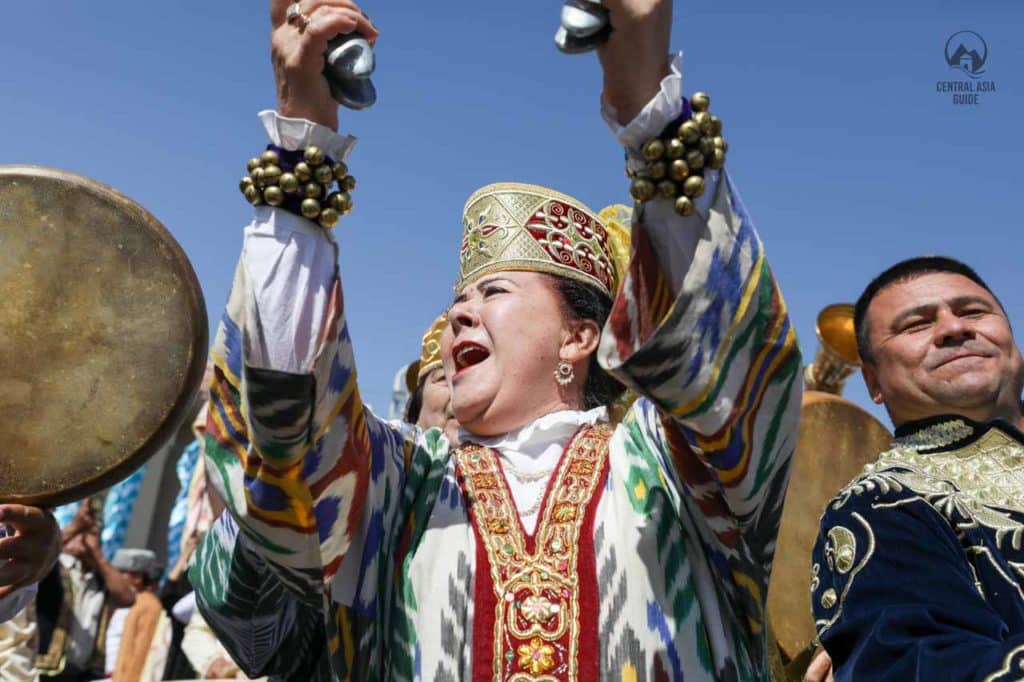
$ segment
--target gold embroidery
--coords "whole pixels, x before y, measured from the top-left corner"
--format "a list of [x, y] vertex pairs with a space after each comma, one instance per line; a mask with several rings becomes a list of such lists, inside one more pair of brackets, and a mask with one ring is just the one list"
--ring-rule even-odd
[[[850, 516], [862, 526], [867, 535], [868, 542], [864, 557], [852, 570], [838, 598], [838, 607], [835, 613], [829, 620], [818, 620], [815, 624], [819, 639], [822, 634], [838, 620], [842, 613], [846, 597], [856, 578], [873, 556], [875, 549], [875, 539], [872, 529], [865, 519], [858, 512], [853, 512]], [[821, 603], [824, 605], [824, 595]]]
[[[944, 492], [949, 490], [948, 482], [952, 481], [960, 494], [989, 506], [1024, 512], [1024, 445], [997, 428], [990, 428], [984, 435], [962, 448], [947, 452], [923, 454], [910, 447], [899, 447], [881, 454], [877, 462], [866, 467], [865, 472], [880, 472], [896, 467], [904, 467], [912, 472], [911, 477], [902, 472], [885, 471], [887, 475], [907, 479], [907, 485], [919, 493]], [[1016, 538], [1015, 548], [1021, 547], [1021, 538]]]
[[518, 648], [519, 658], [519, 666], [533, 675], [538, 675], [547, 672], [553, 668], [555, 664], [554, 657], [555, 649], [539, 637], [533, 637], [528, 644], [522, 645]]
[[821, 598], [821, 605], [827, 609], [831, 609], [837, 603], [837, 594], [834, 588], [830, 588], [824, 592]]
[[496, 602], [493, 645], [494, 679], [510, 682], [577, 679], [580, 622], [578, 573], [577, 568], [579, 537], [586, 507], [597, 487], [607, 454], [611, 428], [604, 424], [580, 431], [570, 445], [557, 470], [537, 527], [535, 548], [531, 554], [510, 493], [502, 481], [497, 455], [491, 450], [470, 443], [456, 452], [468, 498], [473, 500], [473, 519], [487, 552]]
[[828, 531], [828, 544], [824, 552], [830, 568], [844, 575], [852, 569], [856, 555], [856, 540], [852, 532], [841, 526], [836, 526]]
[[947, 447], [970, 436], [974, 433], [974, 428], [961, 419], [951, 419], [918, 430], [911, 434], [896, 439], [895, 444], [899, 446], [905, 446], [914, 449], [934, 449]]
[[1002, 668], [986, 677], [984, 682], [998, 682], [999, 678], [1005, 675], [1015, 674], [1014, 680], [1020, 679], [1021, 673], [1024, 673], [1024, 657], [1020, 657], [1024, 652], [1024, 644], [1011, 650], [1004, 660]]

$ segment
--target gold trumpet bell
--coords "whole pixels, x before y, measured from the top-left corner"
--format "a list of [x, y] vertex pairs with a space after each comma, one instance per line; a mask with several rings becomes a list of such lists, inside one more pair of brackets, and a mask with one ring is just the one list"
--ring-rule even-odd
[[820, 342], [818, 352], [813, 362], [804, 369], [804, 377], [806, 389], [840, 395], [848, 377], [862, 365], [858, 351], [854, 323], [854, 305], [846, 303], [837, 303], [825, 307], [817, 317], [816, 332]]

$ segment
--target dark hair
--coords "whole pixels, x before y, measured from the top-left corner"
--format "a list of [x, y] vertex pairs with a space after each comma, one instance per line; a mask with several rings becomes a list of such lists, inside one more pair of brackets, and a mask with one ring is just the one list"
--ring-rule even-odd
[[419, 418], [422, 406], [425, 381], [418, 381], [416, 386], [407, 401], [404, 416], [404, 422], [411, 424], [416, 424]]
[[854, 321], [858, 351], [863, 361], [873, 361], [874, 357], [870, 345], [870, 330], [867, 312], [869, 305], [879, 292], [892, 284], [909, 280], [925, 274], [934, 273], [949, 273], [961, 275], [974, 282], [990, 293], [1002, 309], [1002, 304], [982, 278], [971, 268], [962, 262], [952, 258], [940, 256], [925, 256], [907, 259], [897, 263], [876, 276], [867, 286], [855, 304]]
[[[555, 275], [551, 275], [556, 291], [562, 300], [563, 307], [566, 315], [575, 320], [593, 320], [601, 330], [611, 312], [612, 300], [598, 289], [574, 279]], [[625, 390], [624, 386], [614, 379], [599, 365], [596, 352], [590, 356], [583, 398], [585, 409], [591, 409], [601, 406], [610, 406]]]

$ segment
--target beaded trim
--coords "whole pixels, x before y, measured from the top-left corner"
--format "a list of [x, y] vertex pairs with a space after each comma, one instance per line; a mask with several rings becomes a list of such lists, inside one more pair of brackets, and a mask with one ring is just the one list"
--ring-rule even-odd
[[974, 434], [974, 428], [961, 419], [952, 419], [928, 426], [901, 437], [897, 437], [894, 441], [895, 447], [906, 447], [918, 450], [927, 450], [944, 448], [966, 439]]

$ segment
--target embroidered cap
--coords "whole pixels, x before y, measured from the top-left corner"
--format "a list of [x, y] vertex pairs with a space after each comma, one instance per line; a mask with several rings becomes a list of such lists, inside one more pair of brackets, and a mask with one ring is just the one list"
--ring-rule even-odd
[[628, 219], [624, 224], [620, 217], [630, 211], [624, 206], [609, 207], [599, 216], [579, 201], [544, 187], [515, 183], [500, 183], [486, 186], [476, 191], [467, 201], [463, 215], [464, 230], [460, 253], [460, 277], [457, 285], [460, 289], [485, 275], [507, 270], [525, 270], [569, 277], [593, 285], [613, 299], [627, 266], [629, 247]]
[[421, 353], [417, 378], [417, 384], [431, 371], [442, 364], [441, 355], [441, 337], [448, 324], [447, 313], [442, 313], [424, 333], [422, 338]]

